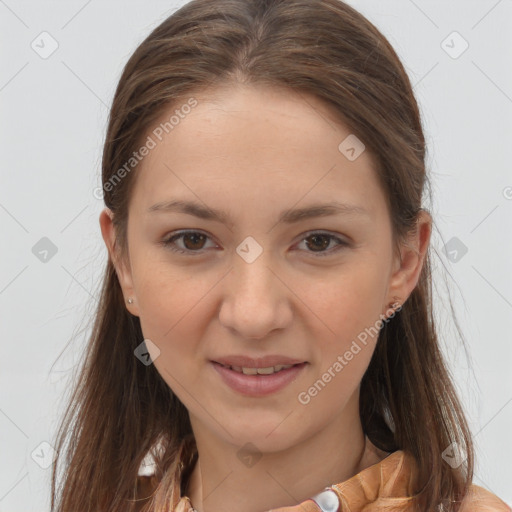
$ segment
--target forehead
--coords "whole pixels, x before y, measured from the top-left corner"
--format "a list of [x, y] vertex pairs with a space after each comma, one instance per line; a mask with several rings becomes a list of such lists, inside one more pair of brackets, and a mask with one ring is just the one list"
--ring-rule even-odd
[[[346, 200], [352, 203], [357, 202], [371, 211], [383, 206], [384, 197], [378, 183], [374, 160], [362, 144], [322, 101], [311, 95], [274, 87], [237, 85], [194, 94], [167, 108], [146, 135], [151, 141], [152, 148], [137, 167], [137, 182], [132, 200], [138, 208], [146, 208], [159, 201], [185, 194], [190, 199], [211, 200], [215, 197], [216, 206], [221, 207], [224, 202], [242, 199], [248, 203], [264, 199], [270, 204], [278, 202], [290, 205], [304, 199]], [[356, 158], [346, 152], [347, 148], [356, 150]]]

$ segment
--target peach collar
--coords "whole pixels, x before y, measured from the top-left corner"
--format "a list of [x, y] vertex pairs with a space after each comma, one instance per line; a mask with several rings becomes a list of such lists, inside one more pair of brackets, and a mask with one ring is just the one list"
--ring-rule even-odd
[[[376, 447], [366, 435], [365, 440], [365, 447], [360, 465], [364, 469], [346, 481], [326, 487], [322, 492], [296, 505], [275, 509], [268, 512], [322, 512], [321, 503], [334, 503], [337, 497], [340, 505], [339, 510], [361, 511], [371, 504], [372, 510], [380, 505], [388, 507], [392, 506], [392, 510], [400, 511], [413, 510], [413, 494], [414, 480], [416, 473], [416, 463], [411, 455], [401, 450], [390, 453], [384, 452]], [[178, 474], [174, 481], [174, 502], [172, 510], [176, 512], [195, 512], [188, 496], [181, 496], [181, 474], [186, 465], [180, 462]], [[183, 442], [178, 455], [180, 461], [190, 449], [194, 450], [195, 444], [190, 437]]]

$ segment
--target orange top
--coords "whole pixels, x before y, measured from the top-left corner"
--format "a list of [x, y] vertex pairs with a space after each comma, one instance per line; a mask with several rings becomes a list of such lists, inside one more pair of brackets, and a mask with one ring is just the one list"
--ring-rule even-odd
[[[378, 449], [366, 435], [364, 452], [361, 461], [361, 466], [366, 468], [347, 480], [325, 488], [322, 492], [296, 505], [275, 509], [267, 512], [322, 512], [323, 510], [343, 512], [411, 512], [415, 510], [412, 496], [416, 466], [414, 458], [407, 452], [399, 450], [389, 454]], [[464, 512], [512, 512], [512, 509], [496, 496], [483, 488], [473, 484], [459, 511]], [[181, 496], [181, 479], [176, 477], [174, 486], [175, 506], [172, 512], [196, 512], [192, 505], [188, 496]], [[140, 483], [147, 482], [151, 477], [139, 476]]]

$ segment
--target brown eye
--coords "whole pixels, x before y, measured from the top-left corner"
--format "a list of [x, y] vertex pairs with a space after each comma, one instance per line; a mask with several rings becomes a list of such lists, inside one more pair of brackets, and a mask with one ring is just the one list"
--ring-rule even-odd
[[[171, 251], [190, 255], [201, 254], [205, 248], [205, 243], [210, 237], [203, 233], [196, 231], [185, 231], [174, 235], [160, 243]], [[320, 256], [327, 256], [336, 252], [350, 244], [336, 236], [328, 233], [312, 233], [305, 237], [300, 241], [306, 243], [306, 252]], [[331, 242], [335, 242], [334, 246], [330, 248]], [[182, 244], [176, 244], [178, 240]]]
[[[350, 245], [350, 244], [337, 236], [327, 233], [317, 232], [319, 233], [311, 233], [301, 239], [301, 243], [304, 242], [306, 247], [305, 251], [319, 257], [328, 256]], [[335, 242], [335, 245], [330, 248], [331, 242]]]
[[[210, 237], [203, 233], [195, 231], [186, 231], [174, 235], [167, 239], [162, 241], [161, 244], [172, 251], [181, 253], [192, 254], [196, 253], [200, 254], [205, 247], [205, 243]], [[181, 242], [181, 245], [176, 244], [177, 240]]]
[[308, 248], [314, 249], [314, 252], [318, 250], [323, 250], [329, 246], [332, 236], [328, 235], [316, 234], [308, 237], [304, 240], [311, 240], [313, 243], [307, 243]]
[[202, 234], [194, 233], [188, 233], [183, 235], [183, 242], [186, 248], [192, 250], [202, 249], [206, 238], [206, 236]]

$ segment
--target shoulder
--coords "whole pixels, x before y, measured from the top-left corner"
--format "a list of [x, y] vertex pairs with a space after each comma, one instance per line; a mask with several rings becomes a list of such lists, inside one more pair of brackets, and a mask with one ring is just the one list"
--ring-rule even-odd
[[462, 503], [459, 512], [512, 512], [512, 508], [508, 506], [505, 502], [489, 491], [479, 486], [472, 484], [468, 493]]

